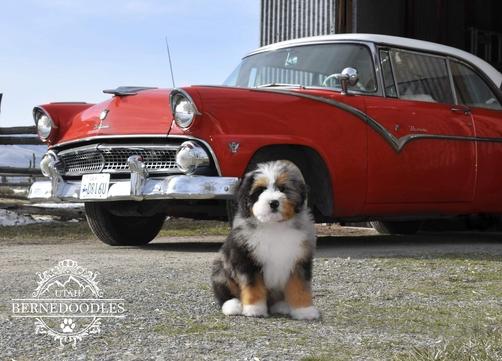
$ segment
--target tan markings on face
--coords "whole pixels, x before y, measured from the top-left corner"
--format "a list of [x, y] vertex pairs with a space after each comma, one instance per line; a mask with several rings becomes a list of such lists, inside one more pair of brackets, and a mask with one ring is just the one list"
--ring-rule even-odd
[[312, 305], [312, 296], [310, 288], [310, 284], [305, 281], [298, 275], [297, 271], [295, 271], [287, 282], [285, 290], [285, 299], [288, 304], [291, 308], [296, 308], [307, 307]]
[[260, 276], [253, 285], [245, 285], [241, 287], [241, 291], [240, 298], [243, 305], [252, 305], [262, 301], [266, 301], [267, 291], [263, 280]]
[[284, 220], [288, 220], [295, 216], [295, 207], [293, 203], [288, 199], [285, 199], [282, 203], [282, 212], [281, 212], [284, 219]]
[[255, 180], [251, 189], [251, 193], [256, 189], [260, 187], [262, 187], [267, 188], [268, 186], [269, 181], [268, 180], [266, 177], [260, 177]]
[[277, 187], [284, 186], [285, 186], [289, 178], [287, 172], [281, 172], [276, 178], [275, 182]]
[[228, 287], [230, 291], [233, 296], [238, 298], [240, 295], [240, 289], [237, 283], [232, 279], [228, 279], [227, 284]]

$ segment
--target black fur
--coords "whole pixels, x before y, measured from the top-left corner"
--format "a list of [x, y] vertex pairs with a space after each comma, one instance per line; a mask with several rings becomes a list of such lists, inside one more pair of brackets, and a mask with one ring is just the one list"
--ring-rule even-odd
[[312, 257], [309, 257], [309, 258], [302, 261], [298, 264], [299, 270], [298, 274], [305, 280], [310, 282], [312, 278]]
[[214, 294], [220, 306], [226, 301], [234, 297], [231, 292], [228, 286], [228, 280], [232, 280], [237, 283], [237, 280], [246, 280], [247, 284], [252, 285], [256, 282], [256, 278], [261, 272], [261, 265], [258, 264], [246, 246], [240, 234], [241, 229], [238, 227], [231, 231], [227, 239], [220, 250], [220, 257], [216, 259], [213, 265], [212, 281]]
[[231, 292], [227, 284], [224, 280], [228, 279], [223, 266], [223, 259], [216, 259], [213, 264], [212, 273], [211, 280], [212, 278], [212, 284], [213, 292], [220, 306], [222, 306], [225, 301], [233, 297]]
[[253, 202], [250, 193], [251, 188], [254, 182], [255, 172], [249, 172], [245, 177], [241, 183], [237, 194], [238, 210], [243, 217], [247, 218], [251, 216], [251, 209]]

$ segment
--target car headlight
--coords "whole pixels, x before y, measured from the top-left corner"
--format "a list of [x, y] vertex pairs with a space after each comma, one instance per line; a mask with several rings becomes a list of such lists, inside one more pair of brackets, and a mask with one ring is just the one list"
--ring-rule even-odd
[[171, 110], [175, 121], [178, 126], [183, 129], [187, 129], [192, 124], [195, 117], [198, 113], [197, 109], [193, 101], [187, 93], [178, 89], [176, 89], [171, 92], [170, 99]]
[[208, 167], [210, 164], [209, 156], [205, 149], [196, 143], [192, 141], [187, 141], [182, 143], [178, 149], [176, 155], [176, 163], [179, 169], [183, 172], [187, 174], [193, 174], [199, 168]]
[[39, 110], [35, 110], [34, 115], [37, 131], [38, 135], [42, 141], [46, 141], [51, 135], [51, 134], [56, 127], [54, 123], [50, 117], [42, 111], [38, 109]]

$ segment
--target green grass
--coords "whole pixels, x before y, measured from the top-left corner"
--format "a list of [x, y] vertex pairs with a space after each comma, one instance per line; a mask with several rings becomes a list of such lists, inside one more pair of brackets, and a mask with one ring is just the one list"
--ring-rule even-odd
[[498, 361], [502, 360], [502, 339], [499, 334], [495, 334], [489, 335], [485, 335], [476, 337], [463, 342], [455, 340], [438, 342], [437, 345], [428, 348], [424, 347], [414, 347], [409, 354], [394, 358], [395, 360], [404, 361]]
[[[324, 324], [351, 334], [363, 335], [361, 345], [350, 348], [355, 355], [372, 355], [371, 359], [380, 360], [425, 361], [433, 360], [442, 361], [483, 361], [502, 360], [502, 314], [501, 310], [502, 290], [502, 257], [479, 254], [467, 259], [459, 255], [437, 256], [433, 258], [417, 258], [397, 257], [366, 260], [366, 269], [376, 267], [383, 270], [362, 278], [357, 274], [361, 266], [354, 264], [352, 272], [343, 278], [353, 292], [351, 296], [338, 297], [328, 292], [321, 292], [321, 297], [326, 298], [330, 314], [324, 313]], [[376, 288], [371, 286], [376, 282], [380, 285]], [[376, 337], [375, 332], [385, 337]], [[358, 360], [357, 356], [348, 359]]]
[[192, 236], [203, 236], [228, 235], [230, 229], [227, 222], [211, 221], [196, 221], [188, 219], [172, 219], [165, 222], [164, 226], [159, 235], [161, 237], [169, 237]]
[[[24, 243], [29, 243], [35, 241], [70, 241], [95, 239], [86, 222], [59, 222], [31, 224], [20, 226], [0, 226], [0, 241], [9, 242], [14, 242], [21, 241]], [[179, 237], [227, 235], [229, 231], [227, 222], [209, 221], [197, 221], [182, 219], [169, 219], [165, 223], [158, 237]]]
[[13, 242], [21, 241], [24, 243], [30, 243], [34, 241], [73, 241], [78, 240], [93, 239], [94, 237], [86, 222], [57, 222], [53, 223], [49, 223], [29, 224], [21, 226], [0, 226], [0, 241]]

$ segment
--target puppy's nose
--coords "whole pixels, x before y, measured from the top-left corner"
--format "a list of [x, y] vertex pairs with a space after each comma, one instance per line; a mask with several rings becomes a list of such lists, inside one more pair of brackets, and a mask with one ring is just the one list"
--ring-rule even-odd
[[269, 203], [271, 209], [273, 210], [277, 210], [277, 207], [278, 209], [280, 203], [279, 202], [278, 200], [271, 200]]

